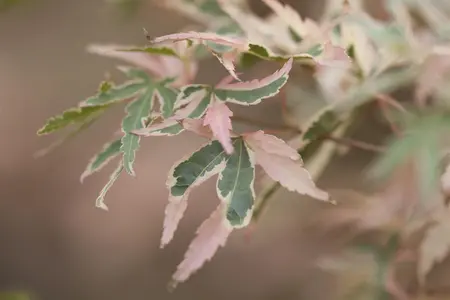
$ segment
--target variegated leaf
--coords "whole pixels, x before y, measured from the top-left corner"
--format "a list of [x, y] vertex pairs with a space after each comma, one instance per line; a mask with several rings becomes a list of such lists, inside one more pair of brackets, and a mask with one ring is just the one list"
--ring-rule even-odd
[[284, 65], [281, 69], [270, 75], [260, 80], [254, 80], [246, 82], [230, 83], [217, 86], [213, 91], [215, 96], [222, 101], [230, 102], [242, 105], [252, 105], [260, 103], [263, 99], [275, 96], [284, 85], [287, 82], [293, 61], [291, 57]]
[[222, 170], [225, 165], [225, 160], [227, 156], [219, 141], [212, 141], [191, 155], [182, 159], [180, 162], [175, 164], [169, 173], [169, 177], [166, 184], [169, 190], [169, 203], [166, 208], [163, 235], [161, 241], [161, 247], [170, 242], [187, 206], [188, 197], [191, 190]]
[[96, 207], [100, 208], [104, 210], [108, 210], [108, 207], [105, 205], [104, 200], [106, 194], [118, 178], [122, 171], [124, 167], [123, 162], [121, 161], [118, 166], [110, 176], [110, 179], [101, 191], [97, 199], [96, 200]]
[[120, 149], [122, 144], [120, 139], [118, 139], [109, 143], [104, 146], [101, 152], [91, 159], [86, 169], [81, 176], [80, 180], [82, 183], [84, 179], [95, 172], [98, 172], [112, 160], [120, 154]]
[[134, 131], [145, 127], [144, 121], [146, 120], [150, 113], [152, 106], [152, 101], [154, 89], [148, 88], [144, 94], [129, 104], [126, 108], [127, 115], [122, 122], [122, 130], [125, 134], [122, 138], [122, 145], [120, 150], [123, 154], [123, 162], [125, 170], [134, 177], [135, 173], [133, 168], [133, 164], [135, 159], [135, 153], [139, 146], [140, 137], [132, 133], [135, 132]]
[[237, 228], [247, 226], [251, 218], [255, 195], [254, 188], [255, 167], [253, 159], [242, 138], [236, 138], [233, 143], [235, 148], [233, 154], [228, 158], [225, 169], [220, 173], [218, 182], [217, 183], [217, 192], [220, 199], [227, 203], [227, 210], [226, 214], [228, 222], [234, 227]]

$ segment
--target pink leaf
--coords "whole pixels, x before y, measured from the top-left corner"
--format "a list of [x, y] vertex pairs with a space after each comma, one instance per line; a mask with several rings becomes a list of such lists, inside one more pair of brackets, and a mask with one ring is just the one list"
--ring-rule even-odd
[[189, 189], [183, 196], [179, 197], [169, 195], [169, 202], [166, 207], [165, 212], [165, 216], [163, 224], [163, 231], [160, 244], [160, 248], [165, 247], [172, 239], [180, 221], [182, 218], [187, 208], [188, 202], [189, 193]]
[[297, 150], [291, 147], [284, 141], [272, 135], [265, 134], [263, 130], [258, 131], [250, 134], [246, 134], [245, 137], [246, 142], [250, 144], [253, 147], [258, 148], [270, 154], [274, 154], [282, 156], [287, 157], [293, 160], [301, 160], [300, 154], [297, 151]]
[[234, 148], [233, 148], [231, 140], [231, 134], [230, 132], [232, 128], [231, 120], [231, 116], [233, 116], [233, 113], [227, 106], [224, 102], [215, 101], [208, 109], [205, 116], [203, 125], [210, 127], [212, 131], [214, 136], [222, 145], [225, 151], [229, 154], [233, 153]]
[[200, 119], [184, 119], [183, 122], [183, 127], [187, 130], [195, 133], [198, 135], [205, 137], [212, 140], [213, 134], [211, 130], [211, 129], [203, 124], [204, 121]]
[[329, 201], [329, 194], [317, 188], [308, 171], [305, 169], [301, 160], [294, 160], [290, 157], [294, 157], [293, 149], [289, 150], [287, 144], [284, 148], [281, 143], [272, 137], [262, 137], [261, 133], [255, 135], [260, 138], [258, 139], [253, 136], [244, 137], [246, 142], [254, 153], [256, 163], [260, 165], [271, 178], [279, 183], [290, 191], [295, 191], [301, 194], [308, 195], [314, 198], [325, 201]]
[[424, 66], [424, 70], [420, 74], [418, 80], [417, 87], [415, 93], [416, 100], [418, 104], [423, 105], [425, 104], [428, 97], [433, 94], [438, 87], [444, 82], [446, 73], [450, 72], [450, 55], [434, 54], [428, 58], [425, 62]]
[[323, 51], [320, 56], [316, 58], [317, 63], [321, 66], [331, 67], [346, 68], [351, 66], [352, 61], [346, 52], [346, 49], [339, 46], [333, 46], [330, 42], [326, 42], [323, 46]]
[[[87, 47], [88, 52], [113, 58], [119, 59], [132, 64], [138, 67], [145, 69], [160, 79], [171, 77], [175, 77], [176, 79], [172, 84], [172, 86], [177, 87], [190, 83], [194, 78], [198, 70], [198, 63], [192, 58], [186, 63], [176, 57], [152, 54], [141, 52], [122, 51], [120, 50], [136, 48], [132, 46], [116, 45], [112, 44], [108, 45], [100, 45], [94, 44]], [[183, 42], [166, 46], [172, 48], [180, 55], [191, 57], [193, 53], [189, 53], [187, 49], [187, 43]]]
[[220, 246], [224, 246], [229, 236], [233, 229], [228, 223], [225, 218], [226, 203], [222, 202], [221, 203], [208, 219], [204, 221], [197, 231], [197, 235], [191, 243], [186, 253], [183, 261], [181, 262], [173, 276], [173, 280], [176, 282], [181, 282], [187, 280], [191, 274], [198, 270], [204, 263], [212, 258]]
[[159, 43], [171, 41], [175, 42], [185, 40], [196, 40], [204, 42], [208, 41], [222, 45], [229, 46], [243, 51], [247, 49], [248, 45], [246, 41], [241, 39], [233, 38], [226, 36], [219, 35], [215, 33], [209, 32], [197, 32], [191, 31], [184, 33], [179, 33], [171, 34], [155, 38], [155, 39], [151, 40], [151, 43]]
[[132, 64], [136, 66], [141, 67], [148, 70], [154, 74], [159, 76], [163, 76], [165, 74], [162, 74], [163, 67], [160, 60], [158, 56], [153, 56], [146, 53], [138, 52], [134, 52], [118, 51], [118, 49], [136, 48], [132, 46], [117, 45], [113, 44], [102, 45], [92, 44], [87, 47], [87, 51], [91, 53], [109, 57], [119, 59]]

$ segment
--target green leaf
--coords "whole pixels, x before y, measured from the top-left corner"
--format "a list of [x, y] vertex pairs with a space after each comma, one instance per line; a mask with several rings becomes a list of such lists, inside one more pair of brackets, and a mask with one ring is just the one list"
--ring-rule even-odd
[[62, 129], [70, 125], [79, 123], [83, 123], [89, 119], [105, 111], [110, 105], [96, 105], [96, 106], [73, 108], [65, 111], [60, 115], [51, 118], [46, 121], [46, 124], [42, 128], [38, 130], [37, 134], [42, 135], [49, 134]]
[[389, 177], [398, 167], [409, 161], [413, 163], [418, 177], [419, 190], [421, 199], [426, 199], [429, 194], [437, 187], [439, 176], [439, 166], [441, 159], [441, 152], [442, 143], [450, 125], [450, 114], [439, 113], [428, 114], [424, 116], [418, 116], [407, 122], [404, 136], [391, 142], [386, 153], [375, 162], [369, 173], [371, 177], [378, 179]]
[[246, 226], [251, 218], [251, 212], [253, 208], [255, 195], [254, 188], [255, 165], [252, 159], [243, 140], [240, 138], [234, 140], [235, 151], [229, 158], [224, 169], [220, 174], [217, 184], [217, 191], [220, 198], [228, 204], [227, 213], [227, 219], [233, 227], [239, 227]]
[[178, 93], [175, 89], [165, 86], [165, 82], [155, 85], [155, 92], [158, 99], [160, 103], [160, 109], [163, 117], [166, 118], [171, 117], [174, 111], [174, 105], [176, 101]]
[[122, 160], [118, 166], [110, 176], [109, 180], [100, 193], [97, 199], [96, 200], [96, 207], [100, 208], [104, 210], [108, 210], [108, 209], [104, 202], [104, 197], [105, 199], [106, 194], [118, 178], [124, 168]]
[[145, 88], [145, 83], [142, 81], [137, 82], [135, 81], [129, 81], [119, 86], [113, 86], [106, 90], [101, 89], [100, 93], [94, 96], [88, 98], [79, 105], [84, 106], [93, 106], [107, 104], [118, 101], [126, 100], [135, 96], [142, 91], [143, 88]]
[[132, 131], [144, 128], [145, 126], [144, 122], [149, 115], [152, 107], [152, 103], [154, 88], [148, 88], [144, 94], [129, 104], [126, 108], [127, 115], [122, 122], [122, 130], [125, 134], [122, 138], [121, 152], [123, 153], [123, 161], [125, 170], [134, 177], [135, 173], [133, 168], [133, 164], [135, 159], [135, 153], [139, 146], [140, 137], [132, 133]]
[[198, 184], [220, 171], [220, 166], [225, 160], [227, 156], [219, 141], [212, 141], [212, 142], [204, 146], [174, 168], [169, 180], [170, 183], [171, 181], [170, 190], [171, 195], [176, 197], [183, 196], [190, 187], [196, 184]]
[[302, 129], [304, 133], [302, 137], [304, 140], [310, 142], [322, 137], [326, 134], [328, 134], [334, 130], [338, 126], [340, 122], [339, 118], [330, 106], [327, 106], [317, 112]]
[[122, 144], [120, 138], [114, 141], [107, 144], [103, 147], [102, 151], [92, 158], [83, 174], [81, 176], [80, 181], [83, 182], [84, 178], [100, 170], [105, 166], [113, 159], [120, 154], [120, 149]]
[[307, 52], [307, 53], [285, 56], [273, 55], [272, 56], [266, 48], [260, 45], [254, 44], [249, 44], [249, 49], [241, 55], [240, 62], [241, 66], [247, 67], [251, 66], [255, 63], [262, 60], [280, 62], [286, 62], [288, 59], [293, 58], [294, 62], [310, 65], [315, 65], [313, 57], [319, 55], [321, 52], [309, 50], [311, 51], [311, 53]]

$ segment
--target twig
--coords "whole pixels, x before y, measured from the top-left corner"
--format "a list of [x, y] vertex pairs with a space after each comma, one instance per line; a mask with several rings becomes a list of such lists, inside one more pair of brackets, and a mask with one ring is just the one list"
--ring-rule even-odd
[[[384, 153], [385, 149], [384, 147], [375, 145], [361, 141], [356, 140], [348, 138], [335, 137], [329, 134], [325, 134], [317, 138], [320, 140], [327, 140], [332, 141], [339, 144], [356, 148], [363, 150], [380, 153]], [[233, 116], [232, 119], [236, 121], [254, 126], [264, 127], [268, 127], [272, 130], [283, 131], [288, 131], [293, 132], [297, 134], [303, 134], [303, 131], [297, 128], [286, 125], [274, 125], [263, 121], [257, 120], [253, 120], [245, 117], [237, 116]], [[273, 127], [278, 126], [275, 128]]]

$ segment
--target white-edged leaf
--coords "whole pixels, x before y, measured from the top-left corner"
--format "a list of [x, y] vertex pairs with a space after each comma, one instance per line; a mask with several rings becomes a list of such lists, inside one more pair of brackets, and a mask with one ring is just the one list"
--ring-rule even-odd
[[83, 182], [85, 178], [96, 172], [100, 171], [103, 167], [107, 165], [109, 162], [120, 154], [121, 140], [122, 139], [118, 139], [114, 141], [106, 144], [105, 144], [101, 152], [91, 159], [86, 169], [80, 177], [80, 181]]
[[104, 210], [108, 210], [108, 207], [105, 205], [104, 200], [106, 194], [118, 178], [122, 171], [124, 167], [123, 162], [121, 161], [118, 166], [110, 176], [110, 179], [101, 191], [97, 199], [96, 200], [96, 207], [97, 207]]
[[247, 226], [251, 219], [255, 195], [254, 188], [255, 168], [253, 158], [251, 154], [248, 150], [242, 138], [238, 138], [233, 140], [234, 148], [233, 154], [228, 158], [225, 169], [220, 174], [217, 183], [217, 192], [220, 199], [227, 203], [227, 210], [226, 214], [228, 222], [234, 227], [238, 228]]
[[231, 154], [234, 149], [231, 140], [231, 132], [232, 128], [231, 119], [233, 113], [224, 102], [218, 101], [214, 101], [209, 107], [206, 113], [203, 124], [210, 127], [212, 132], [214, 136], [221, 144], [225, 150], [227, 154]]
[[289, 74], [292, 67], [293, 60], [290, 58], [281, 69], [266, 77], [260, 80], [255, 80], [243, 82], [223, 84], [215, 88], [213, 92], [216, 97], [221, 100], [243, 105], [252, 105], [260, 103], [263, 99], [275, 96], [288, 80]]
[[[292, 154], [295, 149], [291, 149], [291, 151], [287, 152], [286, 151], [289, 146], [280, 140], [279, 141], [269, 135], [263, 136], [259, 133], [257, 133], [256, 138], [252, 135], [246, 135], [244, 139], [253, 153], [254, 154], [255, 162], [262, 167], [269, 177], [278, 182], [290, 191], [294, 191], [301, 194], [310, 196], [319, 200], [328, 201], [329, 197], [328, 193], [317, 188], [309, 172], [304, 167], [303, 162], [300, 158], [294, 159], [291, 158]], [[283, 144], [284, 145], [283, 152], [279, 150]], [[274, 147], [273, 145], [273, 141], [277, 141]]]
[[[182, 88], [177, 98], [175, 106], [177, 109], [174, 116], [177, 119], [182, 119], [186, 118], [195, 119], [201, 118], [205, 113], [211, 101], [211, 92], [209, 91], [207, 86], [201, 85], [190, 85]], [[184, 107], [180, 107], [184, 105]]]
[[179, 223], [187, 207], [187, 202], [189, 194], [191, 190], [222, 170], [225, 166], [226, 153], [218, 141], [213, 141], [208, 144], [203, 146], [191, 155], [184, 158], [173, 166], [169, 173], [169, 176], [166, 184], [169, 190], [169, 203], [166, 208], [165, 213], [164, 228], [161, 243], [161, 247], [170, 242]]
[[147, 137], [152, 136], [172, 136], [177, 135], [184, 131], [183, 125], [178, 120], [172, 118], [166, 119], [159, 123], [154, 123], [147, 127], [131, 131], [132, 133], [138, 136], [143, 136]]
[[135, 173], [133, 168], [133, 164], [135, 159], [135, 153], [139, 146], [140, 137], [132, 133], [134, 131], [145, 127], [144, 121], [146, 120], [150, 113], [152, 105], [152, 100], [154, 91], [152, 88], [148, 88], [144, 94], [129, 104], [126, 108], [127, 115], [122, 122], [122, 130], [124, 133], [122, 140], [121, 152], [123, 153], [123, 162], [125, 170], [134, 177]]
[[178, 282], [182, 282], [188, 279], [190, 275], [202, 267], [203, 264], [211, 259], [219, 248], [224, 246], [230, 233], [232, 232], [233, 228], [224, 217], [227, 204], [222, 202], [206, 221], [204, 221], [197, 231], [197, 235], [191, 243], [186, 253], [183, 261], [179, 265], [173, 276], [174, 285]]
[[112, 103], [112, 102], [121, 101], [134, 97], [141, 93], [145, 87], [145, 81], [139, 80], [133, 79], [135, 80], [128, 81], [118, 86], [114, 86], [104, 92], [101, 92], [97, 95], [92, 96], [83, 101], [80, 105], [81, 107], [90, 106], [94, 106]]

